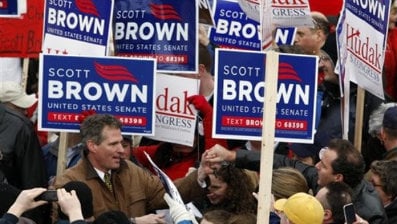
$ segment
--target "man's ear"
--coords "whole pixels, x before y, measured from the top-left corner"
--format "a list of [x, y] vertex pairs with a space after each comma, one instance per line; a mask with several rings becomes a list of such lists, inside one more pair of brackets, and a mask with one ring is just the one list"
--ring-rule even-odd
[[387, 135], [386, 137], [385, 132], [382, 126], [380, 129], [379, 135], [378, 133], [378, 137], [382, 143], [383, 145], [383, 143], [386, 139]]
[[338, 182], [343, 182], [344, 181], [344, 177], [343, 174], [336, 174], [335, 177], [335, 181]]
[[327, 37], [321, 29], [317, 29], [316, 32], [316, 37], [317, 41], [324, 44], [327, 38]]
[[86, 146], [87, 144], [87, 149], [91, 152], [96, 152], [97, 147], [95, 146], [97, 146], [94, 142], [93, 140], [88, 140]]
[[324, 221], [332, 221], [332, 211], [329, 209], [324, 209]]

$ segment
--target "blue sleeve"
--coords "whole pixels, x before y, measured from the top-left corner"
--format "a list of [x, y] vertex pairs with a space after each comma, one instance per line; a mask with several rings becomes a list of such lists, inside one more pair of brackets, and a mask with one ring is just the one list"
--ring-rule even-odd
[[189, 220], [183, 220], [177, 223], [178, 224], [193, 224], [193, 222]]
[[15, 224], [17, 223], [19, 219], [14, 215], [9, 213], [5, 213], [1, 219], [0, 217], [0, 224]]
[[280, 224], [280, 218], [276, 213], [272, 212], [270, 212], [269, 220], [269, 224]]

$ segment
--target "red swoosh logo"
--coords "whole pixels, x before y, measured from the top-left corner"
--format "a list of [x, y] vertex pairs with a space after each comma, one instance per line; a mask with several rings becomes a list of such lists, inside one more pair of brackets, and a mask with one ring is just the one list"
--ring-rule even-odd
[[78, 9], [80, 11], [87, 14], [93, 15], [97, 17], [99, 17], [99, 14], [95, 5], [92, 0], [76, 0], [75, 2]]
[[132, 73], [130, 73], [126, 67], [118, 65], [107, 65], [99, 64], [98, 62], [94, 62], [94, 66], [97, 73], [103, 78], [108, 80], [117, 81], [130, 81], [134, 83], [138, 83], [138, 81]]
[[295, 70], [292, 65], [289, 64], [284, 62], [279, 64], [279, 77], [277, 77], [281, 80], [294, 80], [300, 82], [302, 81]]
[[150, 6], [151, 12], [153, 16], [159, 19], [164, 20], [170, 20], [172, 19], [180, 21], [182, 20], [178, 13], [177, 12], [172, 5], [166, 4], [158, 4], [158, 5], [151, 3]]

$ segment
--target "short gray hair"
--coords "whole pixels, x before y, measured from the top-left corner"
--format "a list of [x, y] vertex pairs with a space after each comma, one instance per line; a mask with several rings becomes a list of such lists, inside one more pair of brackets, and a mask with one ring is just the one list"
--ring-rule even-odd
[[369, 119], [368, 124], [369, 125], [368, 132], [371, 136], [376, 137], [380, 132], [381, 126], [382, 128], [383, 117], [385, 112], [388, 108], [393, 107], [397, 105], [397, 103], [393, 102], [389, 102], [391, 103], [384, 103], [380, 104], [378, 108], [372, 112]]

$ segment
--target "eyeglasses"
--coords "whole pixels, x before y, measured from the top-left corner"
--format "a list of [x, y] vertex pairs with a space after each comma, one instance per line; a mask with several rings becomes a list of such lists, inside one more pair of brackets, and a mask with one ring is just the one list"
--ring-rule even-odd
[[322, 160], [325, 152], [330, 148], [327, 147], [322, 148], [319, 152], [319, 156], [320, 160]]

